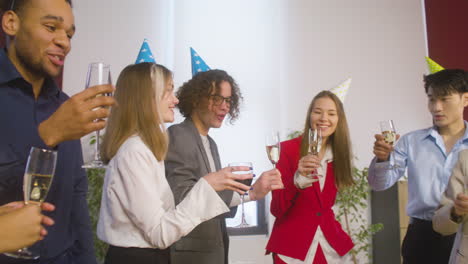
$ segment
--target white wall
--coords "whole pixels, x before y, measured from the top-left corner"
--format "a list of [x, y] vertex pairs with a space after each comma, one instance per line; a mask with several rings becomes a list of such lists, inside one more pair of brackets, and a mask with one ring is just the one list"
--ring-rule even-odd
[[327, 1], [289, 1], [284, 6], [286, 18], [284, 23], [285, 55], [284, 71], [286, 77], [281, 90], [282, 103], [281, 121], [283, 129], [295, 129], [303, 126], [304, 114], [311, 99], [318, 91], [334, 87], [348, 77], [353, 77], [351, 87], [345, 102], [345, 107], [359, 167], [367, 166], [372, 156], [373, 135], [379, 131], [379, 120], [393, 119], [399, 132], [403, 133], [421, 127], [430, 125], [430, 118], [425, 108], [426, 100], [422, 82], [422, 74], [426, 73], [424, 37], [420, 2], [403, 0], [381, 1], [364, 0], [350, 1], [331, 0]]
[[[189, 1], [151, 0], [130, 1], [120, 0], [81, 0], [74, 3], [77, 33], [73, 40], [73, 49], [66, 62], [64, 80], [64, 91], [73, 94], [83, 89], [87, 65], [91, 61], [102, 60], [111, 64], [115, 81], [124, 65], [134, 62], [143, 38], [148, 38], [158, 62], [166, 65], [174, 71], [176, 87], [191, 77], [189, 46], [194, 47], [211, 68], [219, 68], [227, 71], [238, 81], [245, 99], [240, 119], [232, 126], [228, 125], [210, 132], [219, 144], [223, 165], [231, 161], [249, 160], [253, 162], [257, 174], [270, 167], [264, 151], [264, 135], [271, 130], [281, 130], [283, 138], [291, 130], [301, 129], [309, 102], [318, 91], [331, 88], [348, 77], [354, 78], [345, 105], [359, 167], [367, 166], [372, 156], [373, 135], [379, 132], [378, 124], [380, 120], [393, 119], [400, 133], [431, 125], [422, 84], [422, 75], [426, 73], [424, 32], [421, 1], [391, 0], [320, 1], [316, 0], [283, 1], [279, 0], [234, 1], [220, 0]], [[233, 238], [231, 245], [231, 263], [271, 263], [270, 257], [263, 257], [266, 236]]]
[[[149, 39], [154, 54], [159, 62], [171, 67], [173, 62], [173, 14], [172, 10], [173, 4], [171, 0], [141, 0], [137, 1], [113, 0], [101, 0], [97, 1], [87, 0], [77, 0], [72, 2], [75, 15], [76, 33], [72, 40], [72, 49], [66, 60], [63, 83], [64, 91], [71, 95], [81, 91], [85, 86], [85, 79], [89, 62], [101, 61], [111, 65], [112, 78], [115, 85], [119, 72], [127, 65], [135, 62], [141, 45], [144, 38]], [[89, 147], [89, 136], [82, 138], [83, 147], [85, 152], [85, 160], [91, 159], [91, 155], [87, 155]]]

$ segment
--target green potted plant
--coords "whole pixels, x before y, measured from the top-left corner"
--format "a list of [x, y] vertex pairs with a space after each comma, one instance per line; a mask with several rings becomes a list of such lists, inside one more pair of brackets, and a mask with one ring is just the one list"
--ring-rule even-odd
[[[99, 214], [102, 191], [102, 187], [104, 182], [105, 169], [101, 168], [92, 168], [86, 170], [88, 178], [88, 194], [87, 199], [90, 217], [93, 232], [94, 246], [95, 251], [97, 259], [99, 263], [103, 263], [105, 255], [107, 251], [108, 245], [104, 242], [99, 239], [96, 234], [97, 227], [97, 223], [99, 218]], [[89, 144], [94, 146], [96, 139], [95, 141], [95, 136], [91, 136]]]

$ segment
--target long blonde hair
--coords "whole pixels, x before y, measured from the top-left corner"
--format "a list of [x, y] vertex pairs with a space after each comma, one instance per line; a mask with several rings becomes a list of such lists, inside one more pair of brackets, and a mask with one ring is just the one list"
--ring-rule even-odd
[[106, 130], [101, 147], [101, 155], [104, 162], [108, 163], [116, 154], [121, 145], [132, 135], [138, 134], [142, 140], [148, 147], [159, 161], [164, 160], [168, 147], [168, 138], [160, 112], [159, 105], [167, 83], [172, 77], [172, 73], [162, 65], [151, 63], [131, 64], [122, 70], [117, 81], [114, 97], [117, 102], [116, 106], [112, 107], [108, 121]]
[[316, 101], [321, 98], [330, 98], [335, 104], [337, 109], [338, 119], [336, 130], [329, 138], [327, 145], [331, 146], [333, 154], [333, 158], [335, 181], [337, 186], [340, 190], [350, 186], [354, 183], [352, 171], [352, 155], [351, 144], [346, 116], [342, 102], [336, 95], [329, 91], [320, 91], [313, 99], [309, 106], [306, 117], [303, 138], [302, 136], [300, 155], [302, 157], [308, 154], [308, 147], [309, 145], [307, 133], [311, 127], [311, 122], [310, 117]]

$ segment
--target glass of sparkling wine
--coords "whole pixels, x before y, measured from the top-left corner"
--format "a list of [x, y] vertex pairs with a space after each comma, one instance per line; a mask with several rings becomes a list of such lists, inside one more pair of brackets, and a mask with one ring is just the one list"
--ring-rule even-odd
[[265, 140], [265, 144], [268, 157], [273, 166], [274, 168], [275, 166], [279, 160], [280, 154], [280, 143], [279, 132], [275, 131], [266, 135]]
[[387, 121], [382, 121], [380, 122], [380, 126], [385, 142], [393, 146], [396, 140], [396, 131], [392, 120], [385, 120]]
[[[251, 162], [234, 162], [227, 165], [230, 167], [243, 166], [248, 167], [251, 169], [247, 171], [233, 171], [234, 174], [248, 174], [253, 173], [253, 166]], [[232, 227], [235, 228], [241, 228], [252, 227], [247, 222], [245, 218], [244, 201], [244, 197], [247, 193], [243, 194], [245, 195], [241, 195], [241, 222], [239, 225]], [[240, 180], [238, 181], [248, 186], [250, 186], [252, 182], [252, 179], [249, 179], [245, 180]]]
[[[108, 85], [112, 84], [111, 77], [110, 66], [101, 62], [96, 62], [98, 63], [93, 63], [89, 64], [86, 82], [85, 89], [98, 85]], [[85, 168], [104, 168], [106, 167], [104, 163], [101, 159], [100, 150], [100, 132], [98, 129], [96, 132], [95, 150], [94, 159], [81, 167]], [[97, 96], [112, 96], [112, 93], [105, 93]]]
[[[386, 121], [381, 121], [380, 124], [381, 131], [384, 138], [384, 140], [387, 144], [394, 145], [396, 140], [396, 130], [394, 124], [392, 120], [384, 120]], [[396, 164], [388, 167], [391, 169], [400, 167]]]
[[[322, 134], [320, 129], [314, 129], [310, 128], [308, 132], [308, 136], [309, 148], [308, 150], [309, 154], [314, 155], [318, 155], [321, 149], [322, 139]], [[315, 176], [320, 176], [320, 175], [316, 170], [310, 175]]]
[[[32, 147], [28, 159], [25, 171], [23, 183], [23, 191], [25, 204], [33, 203], [39, 205], [45, 200], [55, 172], [57, 156], [57, 151], [43, 149]], [[11, 253], [5, 253], [5, 255], [16, 258], [27, 259], [36, 259], [40, 257], [39, 253], [37, 251], [34, 246], [34, 250], [29, 248], [23, 248]]]

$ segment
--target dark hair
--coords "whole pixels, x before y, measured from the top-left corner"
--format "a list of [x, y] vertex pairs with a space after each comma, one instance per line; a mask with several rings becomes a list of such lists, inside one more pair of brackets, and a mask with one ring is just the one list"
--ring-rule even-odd
[[194, 109], [207, 107], [209, 97], [213, 92], [217, 93], [220, 89], [220, 84], [225, 81], [229, 83], [232, 89], [231, 93], [231, 103], [229, 113], [229, 121], [231, 123], [238, 118], [240, 110], [240, 101], [243, 100], [239, 87], [231, 76], [222, 70], [214, 69], [216, 70], [210, 70], [198, 73], [188, 81], [183, 84], [178, 90], [176, 94], [179, 100], [178, 107], [182, 115], [186, 118], [190, 118], [194, 110]]
[[433, 96], [439, 97], [449, 95], [453, 93], [464, 94], [462, 93], [468, 92], [468, 73], [461, 69], [445, 69], [438, 72], [428, 75], [424, 76], [424, 88], [427, 95], [429, 87], [432, 87]]
[[[2, 9], [4, 11], [11, 10], [17, 13], [29, 2], [31, 1], [29, 0], [0, 0], [1, 2], [0, 9]], [[66, 2], [72, 7], [72, 0], [63, 0]]]
[[335, 182], [339, 190], [341, 190], [354, 184], [354, 181], [352, 171], [352, 154], [351, 143], [347, 121], [343, 104], [339, 98], [332, 92], [325, 90], [318, 93], [312, 100], [309, 106], [306, 117], [305, 122], [304, 130], [301, 142], [300, 156], [302, 157], [308, 154], [309, 141], [307, 134], [311, 126], [311, 121], [310, 117], [315, 105], [316, 101], [321, 98], [329, 98], [335, 103], [337, 111], [338, 119], [337, 127], [334, 133], [330, 135], [327, 144], [331, 147], [333, 155], [333, 161]]

